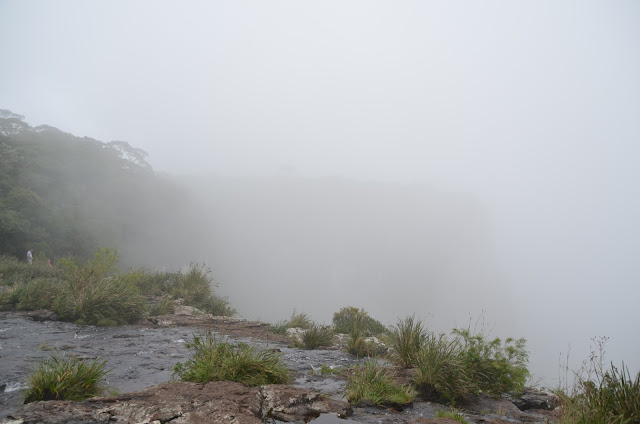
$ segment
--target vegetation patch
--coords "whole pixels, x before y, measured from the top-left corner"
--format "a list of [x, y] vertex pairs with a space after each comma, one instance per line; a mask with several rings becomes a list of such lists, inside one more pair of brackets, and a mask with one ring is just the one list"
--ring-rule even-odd
[[376, 343], [373, 341], [367, 340], [362, 331], [356, 325], [349, 334], [349, 338], [347, 342], [347, 352], [358, 357], [376, 357], [384, 355], [387, 351], [386, 345]]
[[366, 311], [352, 306], [342, 308], [340, 311], [334, 313], [333, 318], [334, 331], [337, 333], [350, 334], [357, 328], [365, 337], [388, 333], [389, 331], [382, 323], [370, 317]]
[[314, 324], [312, 320], [304, 313], [298, 313], [294, 310], [288, 320], [284, 320], [277, 323], [271, 326], [272, 333], [281, 334], [286, 334], [286, 330], [290, 328], [295, 328], [310, 329]]
[[327, 347], [332, 345], [334, 333], [331, 327], [318, 325], [314, 323], [310, 328], [306, 330], [302, 336], [302, 340], [300, 344], [301, 347], [308, 350], [317, 349], [321, 347]]
[[201, 310], [214, 315], [233, 316], [236, 311], [230, 307], [227, 299], [217, 296], [213, 293], [212, 288], [217, 286], [211, 277], [211, 271], [202, 264], [192, 263], [186, 273], [178, 278], [174, 287], [171, 288], [170, 293], [174, 299], [183, 298], [186, 305], [193, 306]]
[[467, 329], [454, 329], [453, 334], [459, 337], [462, 344], [462, 358], [465, 370], [479, 390], [493, 394], [512, 393], [522, 393], [529, 374], [527, 367], [528, 359], [528, 353], [525, 348], [527, 341], [523, 338], [518, 339], [508, 338], [503, 342], [498, 338], [489, 341], [481, 334], [473, 334]]
[[457, 339], [449, 339], [444, 335], [436, 336], [430, 333], [425, 339], [421, 348], [415, 359], [418, 371], [415, 381], [417, 389], [425, 399], [442, 400], [453, 404], [465, 400], [469, 394], [474, 392], [474, 383], [467, 372], [463, 358], [462, 346]]
[[46, 400], [82, 400], [101, 395], [105, 389], [102, 383], [109, 370], [104, 369], [106, 361], [95, 360], [89, 361], [73, 358], [60, 357], [54, 354], [47, 360], [39, 361], [36, 369], [28, 378], [28, 388], [25, 398], [25, 403]]
[[505, 393], [517, 394], [522, 391], [529, 374], [527, 367], [528, 353], [525, 348], [526, 340], [508, 338], [503, 342], [499, 337], [491, 340], [480, 334], [473, 334], [468, 330], [454, 329], [450, 337], [444, 334], [437, 335], [424, 329], [421, 323], [412, 316], [399, 321], [393, 328], [390, 337], [393, 352], [391, 358], [398, 364], [406, 368], [418, 368], [414, 382], [421, 396], [425, 398], [455, 404], [467, 400], [470, 395], [482, 392], [498, 395]]
[[[53, 311], [63, 320], [84, 324], [110, 325], [132, 323], [149, 314], [156, 315], [173, 313], [175, 299], [182, 299], [183, 303], [215, 315], [232, 315], [236, 312], [230, 307], [227, 299], [215, 295], [212, 288], [216, 286], [210, 277], [210, 271], [200, 264], [192, 264], [186, 273], [158, 273], [142, 269], [122, 273], [115, 267], [119, 260], [117, 251], [110, 249], [101, 249], [95, 253], [94, 258], [88, 261], [77, 258], [60, 258], [55, 266], [21, 264], [17, 260], [4, 257], [0, 259], [0, 280], [5, 287], [0, 293], [0, 308], [26, 310], [48, 309]], [[162, 299], [147, 304], [143, 295], [153, 299]]]
[[411, 387], [398, 384], [393, 381], [393, 376], [389, 369], [382, 366], [375, 360], [369, 360], [363, 366], [355, 368], [352, 374], [348, 377], [347, 392], [347, 399], [350, 403], [355, 404], [363, 401], [367, 401], [376, 405], [393, 407], [402, 409], [412, 404], [415, 397], [415, 390]]
[[554, 391], [561, 398], [562, 408], [561, 424], [609, 423], [614, 424], [640, 424], [640, 371], [633, 377], [623, 362], [620, 367], [616, 367], [612, 362], [608, 368], [604, 364], [604, 348], [607, 338], [594, 338], [593, 342], [597, 345], [597, 349], [593, 350], [588, 361], [584, 361], [581, 368], [575, 372], [575, 378], [573, 387], [571, 391], [567, 387]]
[[267, 384], [285, 384], [290, 382], [291, 378], [288, 370], [281, 360], [281, 354], [272, 350], [258, 351], [249, 345], [241, 343], [236, 346], [217, 337], [210, 332], [194, 334], [193, 341], [185, 345], [194, 351], [192, 358], [184, 363], [178, 363], [174, 368], [174, 373], [182, 380], [202, 383], [210, 381], [234, 381], [242, 383], [248, 386], [255, 386]]
[[427, 332], [420, 320], [416, 320], [414, 316], [411, 316], [398, 321], [392, 328], [390, 336], [390, 340], [393, 353], [393, 359], [398, 363], [406, 368], [410, 368], [415, 366], [417, 356], [421, 349], [427, 337]]

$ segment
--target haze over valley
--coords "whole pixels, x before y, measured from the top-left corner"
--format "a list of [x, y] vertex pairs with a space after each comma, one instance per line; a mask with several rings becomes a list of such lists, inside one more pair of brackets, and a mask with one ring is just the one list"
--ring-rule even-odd
[[[554, 386], [560, 357], [569, 351], [571, 367], [588, 357], [591, 337], [608, 335], [607, 358], [638, 371], [637, 306], [640, 295], [640, 166], [640, 4], [634, 1], [586, 2], [314, 2], [28, 1], [0, 0], [0, 107], [3, 111], [0, 144], [2, 226], [19, 216], [39, 220], [20, 209], [27, 200], [53, 216], [44, 227], [50, 240], [39, 248], [53, 256], [105, 247], [118, 248], [124, 265], [176, 269], [198, 260], [211, 267], [219, 291], [246, 318], [275, 322], [287, 318], [294, 309], [326, 324], [342, 306], [358, 306], [386, 325], [413, 313], [439, 332], [484, 323], [494, 336], [527, 338], [532, 372]], [[23, 258], [26, 247], [4, 236], [1, 251]], [[8, 180], [40, 197], [11, 195]], [[25, 179], [14, 178], [29, 163]], [[72, 231], [70, 222], [78, 225], [84, 238]], [[107, 151], [112, 163], [97, 153]]]

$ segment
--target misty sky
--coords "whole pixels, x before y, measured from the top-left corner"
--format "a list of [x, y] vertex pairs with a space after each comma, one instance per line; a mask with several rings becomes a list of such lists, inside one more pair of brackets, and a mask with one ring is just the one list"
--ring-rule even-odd
[[570, 342], [583, 346], [591, 336], [610, 335], [612, 359], [638, 363], [637, 306], [640, 295], [640, 186], [640, 2], [634, 1], [240, 1], [60, 1], [0, 0], [0, 107], [24, 115], [31, 125], [48, 124], [79, 136], [89, 136], [103, 141], [124, 140], [147, 151], [154, 169], [174, 174], [241, 176], [337, 176], [364, 181], [419, 183], [438, 191], [464, 194], [480, 204], [486, 215], [489, 244], [500, 278], [511, 285], [511, 294], [503, 301], [518, 305], [519, 313], [511, 318], [534, 345], [548, 343], [556, 353]]

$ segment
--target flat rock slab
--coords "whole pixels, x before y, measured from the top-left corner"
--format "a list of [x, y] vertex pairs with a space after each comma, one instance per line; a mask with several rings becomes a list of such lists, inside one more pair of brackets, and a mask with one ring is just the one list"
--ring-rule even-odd
[[9, 423], [35, 424], [92, 423], [211, 423], [262, 424], [264, 418], [278, 418], [293, 422], [303, 423], [325, 413], [329, 413], [345, 417], [352, 411], [347, 403], [330, 399], [306, 390], [277, 385], [254, 388], [233, 382], [212, 382], [204, 384], [181, 382], [157, 385], [142, 391], [119, 396], [95, 398], [80, 402], [64, 401], [47, 401], [32, 403], [24, 406], [11, 416]]

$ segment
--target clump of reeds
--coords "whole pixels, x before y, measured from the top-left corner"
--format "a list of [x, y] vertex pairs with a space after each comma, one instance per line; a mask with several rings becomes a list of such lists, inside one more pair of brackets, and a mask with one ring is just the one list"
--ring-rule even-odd
[[356, 367], [352, 374], [348, 377], [347, 392], [347, 400], [351, 403], [355, 404], [362, 401], [369, 401], [376, 405], [398, 407], [402, 408], [412, 404], [415, 397], [415, 390], [411, 387], [395, 383], [390, 370], [384, 367], [374, 359], [370, 359], [362, 366]]
[[193, 341], [186, 344], [188, 348], [193, 350], [193, 357], [184, 363], [178, 363], [174, 368], [175, 373], [182, 381], [202, 382], [227, 380], [239, 382], [249, 386], [255, 386], [267, 384], [285, 384], [290, 382], [291, 378], [288, 370], [281, 360], [281, 354], [271, 350], [259, 351], [249, 345], [241, 343], [236, 346], [216, 336], [210, 332], [194, 334]]
[[28, 387], [25, 397], [25, 403], [46, 400], [82, 400], [102, 394], [105, 388], [102, 384], [104, 378], [109, 372], [105, 367], [106, 361], [97, 359], [90, 361], [74, 358], [65, 358], [55, 354], [46, 360], [39, 361], [36, 369], [28, 378]]
[[422, 347], [427, 335], [426, 329], [422, 327], [422, 322], [411, 316], [398, 321], [397, 324], [392, 327], [392, 331], [390, 335], [391, 346], [393, 350], [393, 356], [396, 362], [407, 368], [414, 366], [416, 362], [416, 358]]
[[301, 346], [305, 349], [311, 350], [332, 345], [334, 333], [331, 327], [319, 325], [313, 323], [310, 328], [307, 329], [302, 336], [302, 341]]

